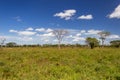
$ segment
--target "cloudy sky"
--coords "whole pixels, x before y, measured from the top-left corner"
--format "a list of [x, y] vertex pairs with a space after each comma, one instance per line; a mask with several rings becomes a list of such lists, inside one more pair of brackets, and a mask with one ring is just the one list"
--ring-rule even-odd
[[0, 0], [0, 38], [6, 38], [6, 43], [9, 42], [15, 42], [19, 44], [38, 44], [53, 43], [57, 43], [57, 41], [51, 31], [55, 29], [65, 29], [69, 31], [69, 35], [68, 35], [64, 38], [63, 43], [69, 44], [78, 43], [84, 44], [85, 38], [89, 36], [91, 37], [95, 37], [99, 39], [99, 36], [96, 34], [101, 31], [106, 31], [111, 32], [111, 36], [107, 37], [106, 44], [108, 44], [110, 40], [120, 39], [120, 0]]

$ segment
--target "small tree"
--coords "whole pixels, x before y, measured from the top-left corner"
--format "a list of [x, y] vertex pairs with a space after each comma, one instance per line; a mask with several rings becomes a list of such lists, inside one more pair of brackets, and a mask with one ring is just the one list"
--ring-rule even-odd
[[98, 35], [100, 35], [101, 43], [102, 41], [102, 46], [104, 46], [104, 42], [106, 38], [106, 37], [110, 35], [110, 32], [102, 31], [103, 32], [99, 32]]
[[95, 38], [88, 37], [86, 38], [86, 42], [91, 48], [92, 50], [94, 47], [99, 45], [99, 41]]
[[7, 40], [3, 37], [0, 37], [0, 45], [1, 47], [5, 44], [3, 43]]
[[14, 47], [18, 45], [14, 42], [10, 42], [5, 45], [8, 47]]
[[65, 30], [59, 29], [61, 30], [53, 30], [52, 33], [54, 34], [58, 41], [58, 47], [60, 50], [61, 47], [60, 46], [62, 39], [63, 41], [64, 36], [68, 34], [68, 32], [69, 31]]
[[114, 40], [110, 42], [111, 46], [113, 46], [119, 48], [120, 46], [120, 40]]

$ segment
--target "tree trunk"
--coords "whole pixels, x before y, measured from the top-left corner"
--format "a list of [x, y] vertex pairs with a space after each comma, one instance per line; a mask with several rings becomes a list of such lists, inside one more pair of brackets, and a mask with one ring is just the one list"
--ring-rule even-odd
[[92, 49], [95, 47], [94, 44], [95, 43], [90, 43], [91, 50]]
[[58, 41], [58, 49], [61, 49], [60, 45], [60, 41]]
[[104, 47], [104, 40], [102, 38], [102, 47]]

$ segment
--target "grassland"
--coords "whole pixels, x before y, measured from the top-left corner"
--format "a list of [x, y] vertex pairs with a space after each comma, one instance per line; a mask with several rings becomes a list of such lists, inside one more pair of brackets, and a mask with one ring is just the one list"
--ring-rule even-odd
[[0, 80], [120, 80], [120, 49], [114, 48], [97, 48], [93, 49], [83, 48], [64, 48], [60, 50], [59, 50], [56, 48], [41, 48], [37, 47], [33, 48], [26, 48], [20, 47], [22, 48], [4, 48], [0, 49]]

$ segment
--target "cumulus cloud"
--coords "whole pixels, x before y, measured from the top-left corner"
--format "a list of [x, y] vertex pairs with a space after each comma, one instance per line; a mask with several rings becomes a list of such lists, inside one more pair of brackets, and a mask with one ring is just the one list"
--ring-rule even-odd
[[83, 37], [74, 37], [74, 39], [72, 41], [74, 42], [85, 41], [85, 38]]
[[84, 41], [85, 41], [85, 37], [81, 37], [82, 34], [81, 33], [77, 33], [74, 35], [70, 35], [66, 37], [68, 40], [73, 39], [71, 41], [75, 42]]
[[31, 37], [19, 37], [18, 39], [22, 41], [32, 41], [34, 39]]
[[92, 30], [89, 30], [84, 34], [89, 35], [95, 35], [102, 31], [103, 30], [98, 30], [90, 29]]
[[28, 36], [32, 36], [36, 34], [36, 32], [28, 31], [19, 31], [18, 33], [19, 35]]
[[35, 29], [35, 31], [44, 32], [45, 30], [45, 28], [39, 28]]
[[46, 32], [48, 33], [53, 31], [53, 29], [49, 28], [48, 29], [42, 28], [39, 28], [35, 29], [35, 31], [47, 33]]
[[5, 36], [6, 42], [5, 40], [6, 43], [11, 42], [16, 42], [16, 43], [21, 45], [24, 44], [31, 44], [33, 40], [34, 41], [35, 40], [31, 37], [27, 36]]
[[89, 20], [93, 19], [93, 17], [90, 13], [89, 15], [83, 15], [78, 17], [78, 19], [84, 19]]
[[73, 35], [70, 35], [65, 38], [73, 38]]
[[47, 39], [43, 41], [48, 42], [50, 41]]
[[59, 18], [67, 20], [71, 19], [71, 18], [74, 14], [75, 16], [76, 10], [72, 9], [68, 10], [65, 10], [62, 12], [54, 14], [55, 17], [61, 17]]
[[49, 28], [45, 31], [48, 32], [52, 32], [54, 30]]
[[27, 28], [26, 30], [30, 31], [35, 30], [31, 27]]
[[9, 30], [9, 32], [12, 32], [17, 33], [19, 31], [15, 30], [11, 30], [13, 29]]
[[76, 36], [78, 36], [78, 37], [82, 35], [81, 33], [77, 33]]
[[118, 35], [111, 35], [107, 37], [111, 39], [116, 39], [120, 38], [120, 36]]
[[110, 18], [115, 18], [120, 19], [120, 4], [119, 4], [112, 13], [107, 16]]
[[86, 33], [86, 30], [81, 30], [80, 33]]
[[50, 33], [46, 33], [42, 34], [39, 35], [39, 34], [36, 36], [47, 37], [53, 37], [54, 35], [51, 31]]
[[36, 32], [30, 31], [24, 30], [26, 31], [21, 31], [13, 30], [9, 30], [9, 32], [16, 33], [19, 35], [26, 36], [32, 36], [36, 34]]

